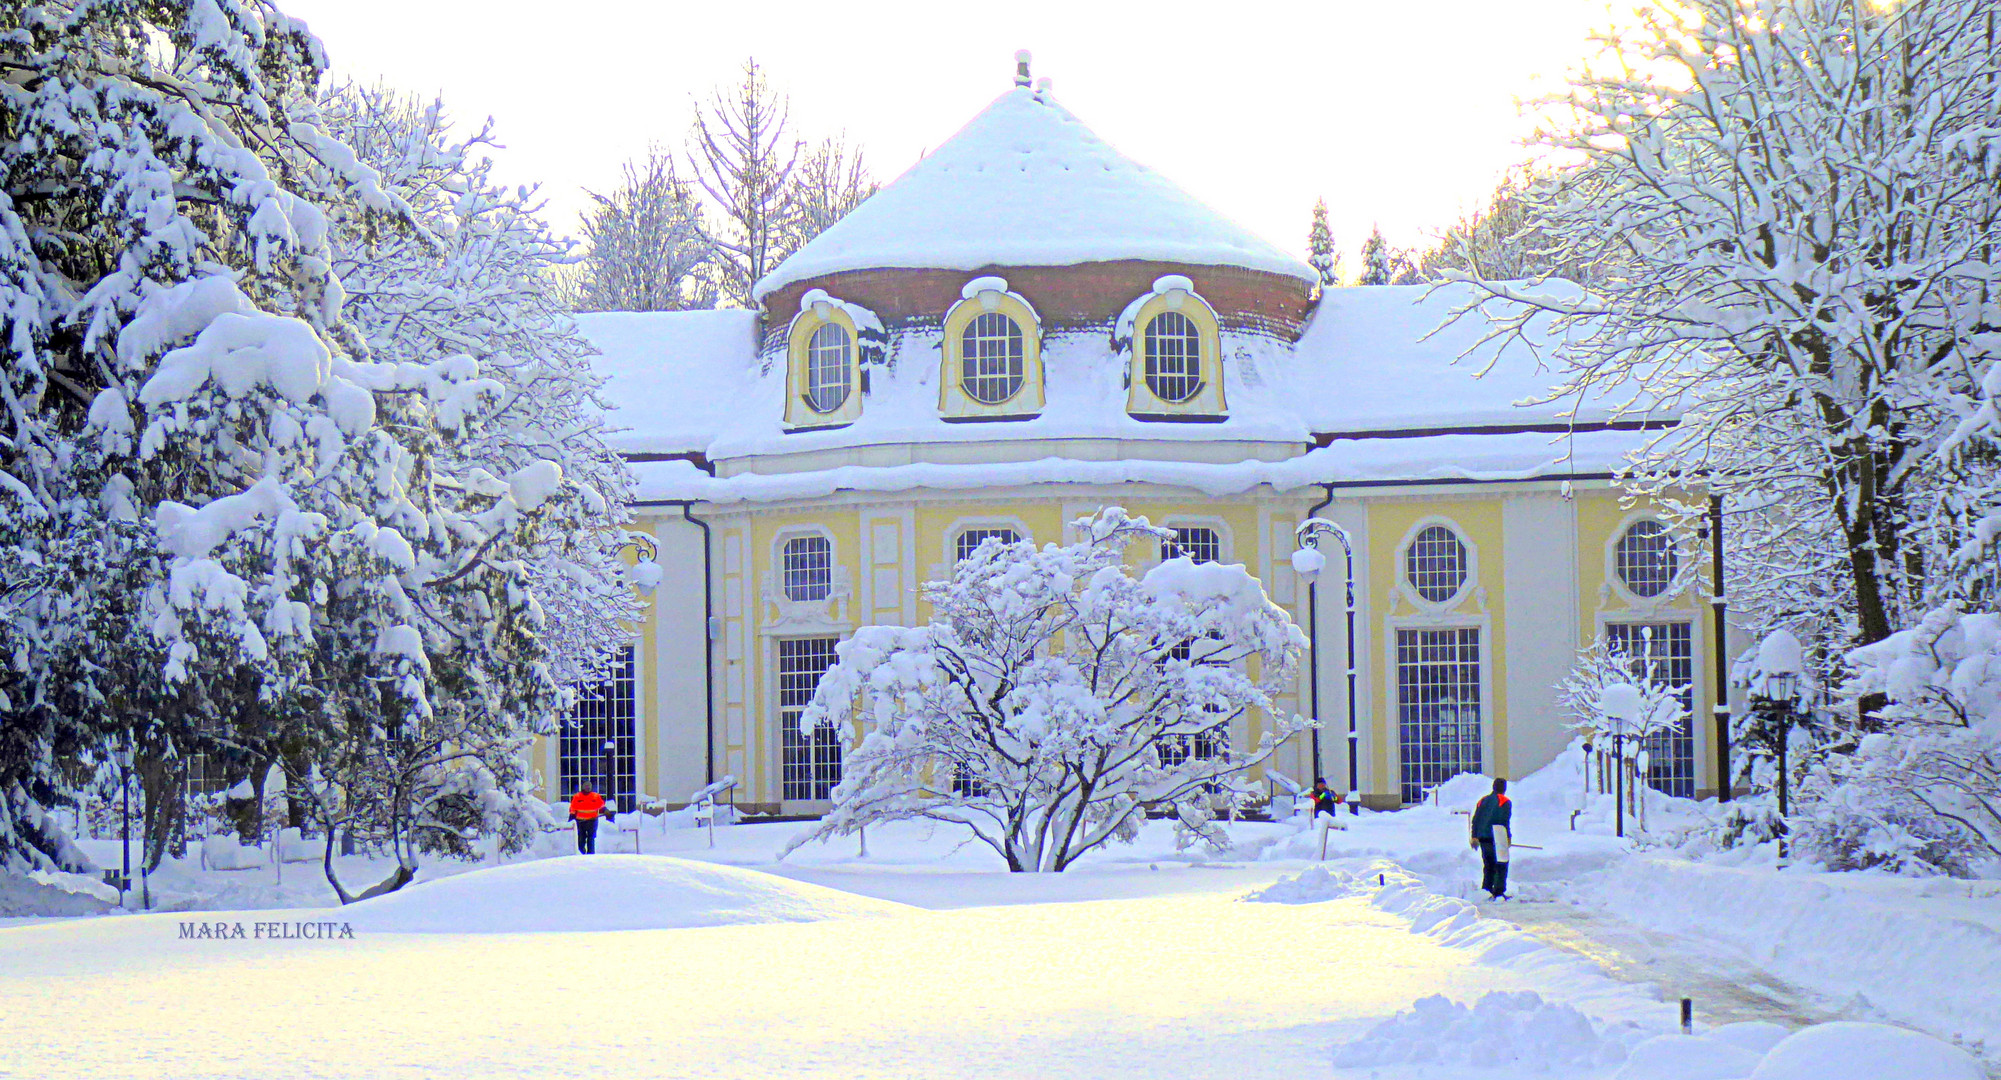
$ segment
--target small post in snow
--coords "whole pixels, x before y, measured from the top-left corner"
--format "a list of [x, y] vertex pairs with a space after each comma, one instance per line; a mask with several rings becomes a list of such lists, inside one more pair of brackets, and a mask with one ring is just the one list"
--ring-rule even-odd
[[1680, 1000], [1680, 1022], [1683, 1035], [1693, 1035], [1693, 1007], [1692, 998], [1685, 997]]

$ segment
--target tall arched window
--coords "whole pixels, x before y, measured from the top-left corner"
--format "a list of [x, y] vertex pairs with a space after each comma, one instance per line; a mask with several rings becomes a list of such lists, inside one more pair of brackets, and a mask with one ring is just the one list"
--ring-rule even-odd
[[986, 312], [975, 317], [965, 328], [961, 337], [961, 385], [968, 397], [982, 404], [995, 405], [1006, 401], [1019, 391], [1024, 382], [1024, 340], [1021, 328], [1009, 315], [997, 312]]
[[853, 379], [853, 341], [846, 328], [836, 323], [830, 322], [820, 326], [813, 334], [808, 347], [806, 400], [815, 412], [830, 413], [840, 408], [846, 401], [852, 389]]
[[1450, 528], [1442, 525], [1432, 525], [1424, 528], [1413, 539], [1405, 551], [1406, 577], [1410, 584], [1424, 600], [1435, 603], [1447, 602], [1457, 595], [1466, 582], [1468, 574], [1467, 552], [1462, 542]]
[[1649, 598], [1660, 596], [1668, 590], [1678, 572], [1678, 554], [1671, 535], [1663, 523], [1653, 520], [1641, 520], [1632, 524], [1616, 543], [1614, 554], [1615, 570], [1622, 584], [1635, 596]]
[[781, 585], [786, 598], [793, 601], [824, 601], [831, 594], [832, 578], [831, 543], [825, 536], [809, 535], [787, 540], [782, 550]]
[[1201, 366], [1201, 334], [1195, 323], [1179, 311], [1167, 311], [1156, 315], [1147, 322], [1143, 336], [1144, 376], [1149, 390], [1163, 401], [1177, 404], [1191, 399], [1202, 389]]

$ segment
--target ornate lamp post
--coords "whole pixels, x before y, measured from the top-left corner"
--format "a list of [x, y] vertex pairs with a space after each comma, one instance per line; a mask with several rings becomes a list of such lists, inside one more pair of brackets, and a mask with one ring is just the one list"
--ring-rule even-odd
[[132, 751], [129, 731], [123, 743], [113, 754], [114, 760], [118, 766], [121, 786], [121, 828], [122, 864], [119, 884], [120, 906], [126, 907], [131, 872], [130, 827], [130, 770], [132, 762]]
[[1312, 735], [1312, 755], [1316, 774], [1321, 767], [1319, 728], [1320, 712], [1317, 618], [1317, 579], [1325, 564], [1325, 556], [1319, 550], [1320, 539], [1330, 535], [1340, 543], [1345, 557], [1346, 664], [1348, 727], [1348, 790], [1351, 813], [1358, 814], [1360, 806], [1359, 777], [1359, 731], [1357, 715], [1357, 674], [1355, 632], [1357, 606], [1355, 587], [1354, 555], [1351, 537], [1344, 528], [1334, 522], [1310, 517], [1298, 526], [1295, 533], [1298, 548], [1292, 555], [1293, 570], [1308, 584], [1309, 641], [1311, 648], [1309, 675], [1310, 710], [1316, 725]]

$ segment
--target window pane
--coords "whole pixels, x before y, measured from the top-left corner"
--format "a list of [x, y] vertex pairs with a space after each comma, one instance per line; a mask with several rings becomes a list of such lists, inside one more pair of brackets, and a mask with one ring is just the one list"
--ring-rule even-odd
[[1193, 398], [1201, 389], [1201, 337], [1194, 322], [1181, 313], [1169, 311], [1155, 316], [1148, 322], [1143, 337], [1145, 380], [1150, 391], [1164, 402], [1179, 403]]
[[984, 404], [999, 404], [1014, 396], [1023, 383], [1024, 345], [1021, 328], [1011, 317], [995, 312], [978, 315], [964, 330], [961, 338], [962, 388], [969, 397]]
[[814, 601], [826, 599], [831, 592], [832, 570], [830, 540], [820, 536], [806, 536], [787, 541], [783, 550], [782, 569], [782, 589], [787, 598], [794, 601]]
[[1610, 623], [1605, 628], [1607, 644], [1626, 657], [1633, 676], [1652, 685], [1673, 688], [1679, 696], [1682, 713], [1674, 727], [1648, 736], [1642, 745], [1650, 757], [1646, 779], [1649, 785], [1671, 796], [1693, 799], [1695, 786], [1695, 759], [1692, 713], [1694, 678], [1691, 623], [1685, 622], [1662, 623]]
[[1665, 593], [1672, 584], [1678, 570], [1678, 553], [1666, 526], [1659, 521], [1638, 521], [1626, 531], [1615, 546], [1615, 569], [1623, 584], [1636, 596], [1651, 598]]
[[1406, 550], [1406, 574], [1410, 583], [1424, 600], [1439, 603], [1449, 601], [1461, 590], [1467, 578], [1467, 556], [1463, 544], [1449, 528], [1433, 525], [1422, 530]]
[[845, 328], [835, 323], [827, 323], [818, 328], [811, 339], [808, 350], [806, 398], [810, 407], [821, 413], [833, 412], [845, 402], [851, 390], [852, 378], [852, 342]]
[[781, 797], [786, 800], [829, 800], [832, 788], [841, 780], [842, 745], [837, 731], [822, 727], [807, 732], [801, 731], [801, 718], [825, 672], [835, 664], [837, 637], [787, 639], [778, 642], [778, 691], [781, 732]]
[[[604, 682], [579, 689], [579, 696], [559, 732], [559, 796], [567, 801], [587, 781], [623, 814], [636, 810], [636, 687], [634, 646], [623, 646], [614, 653]], [[613, 745], [609, 752], [604, 748], [607, 741]]]
[[1425, 792], [1461, 772], [1479, 772], [1482, 768], [1479, 631], [1476, 627], [1439, 630], [1397, 630], [1396, 641], [1398, 714], [1401, 755], [1401, 796], [1404, 803], [1421, 802]]
[[985, 540], [992, 539], [1003, 545], [1016, 544], [1020, 538], [1012, 529], [1003, 527], [993, 528], [969, 528], [960, 533], [955, 542], [955, 556], [957, 561], [963, 561], [972, 555]]
[[1222, 556], [1220, 536], [1216, 530], [1206, 527], [1174, 528], [1175, 539], [1163, 544], [1162, 559], [1185, 557], [1196, 563], [1219, 562]]

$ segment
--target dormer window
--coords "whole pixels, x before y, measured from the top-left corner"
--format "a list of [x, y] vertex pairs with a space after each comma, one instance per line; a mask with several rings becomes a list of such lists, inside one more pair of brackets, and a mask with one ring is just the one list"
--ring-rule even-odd
[[864, 393], [868, 388], [865, 371], [872, 359], [879, 359], [886, 336], [878, 319], [867, 309], [836, 299], [818, 288], [805, 293], [787, 334], [787, 393], [784, 418], [789, 431], [844, 426], [860, 418]]
[[1185, 275], [1167, 275], [1155, 281], [1151, 292], [1132, 301], [1114, 327], [1114, 347], [1128, 357], [1128, 413], [1137, 419], [1151, 421], [1219, 422], [1227, 419], [1221, 364], [1220, 326], [1216, 315]]
[[1012, 318], [998, 312], [982, 312], [968, 324], [961, 336], [961, 385], [968, 397], [981, 404], [992, 406], [1002, 404], [1019, 392], [1023, 383], [1024, 338], [1020, 327]]
[[939, 408], [941, 417], [948, 422], [1024, 420], [1037, 416], [1043, 405], [1040, 320], [1034, 308], [1021, 296], [1009, 290], [1005, 279], [990, 276], [971, 279], [962, 290], [962, 299], [947, 312], [942, 327], [942, 365]]
[[853, 340], [847, 330], [837, 323], [829, 322], [818, 327], [810, 338], [807, 361], [807, 404], [816, 412], [824, 414], [836, 412], [847, 400], [853, 385]]
[[1147, 323], [1143, 338], [1145, 378], [1149, 390], [1163, 401], [1176, 404], [1188, 402], [1201, 390], [1203, 381], [1201, 375], [1202, 339], [1196, 324], [1179, 311], [1166, 311], [1152, 317]]

